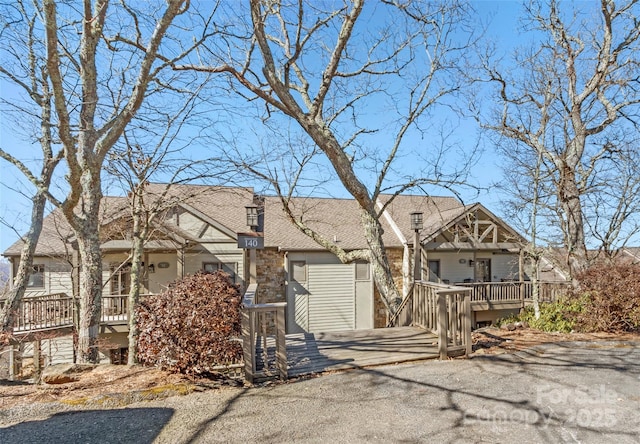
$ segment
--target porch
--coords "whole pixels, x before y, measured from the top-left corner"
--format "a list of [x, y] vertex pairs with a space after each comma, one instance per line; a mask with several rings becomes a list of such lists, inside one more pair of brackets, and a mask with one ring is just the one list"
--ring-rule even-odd
[[[475, 312], [503, 308], [520, 308], [530, 301], [533, 290], [531, 282], [463, 283], [454, 286], [418, 281], [411, 296], [405, 299], [394, 317], [389, 320], [388, 328], [320, 333], [304, 333], [285, 335], [286, 303], [254, 304], [257, 286], [251, 284], [243, 300], [243, 357], [247, 378], [252, 381], [278, 376], [284, 378], [306, 374], [427, 359], [445, 359], [450, 356], [466, 355], [471, 352], [470, 335]], [[55, 335], [72, 332], [76, 313], [74, 297], [62, 293], [51, 295], [26, 298], [21, 304], [15, 320], [14, 334], [25, 337], [32, 333], [45, 331]], [[101, 330], [126, 331], [128, 327], [128, 295], [104, 295], [102, 303]], [[539, 283], [540, 301], [552, 301], [566, 289], [567, 283]]]
[[[309, 374], [374, 366], [429, 359], [439, 358], [438, 336], [421, 328], [409, 326], [385, 329], [356, 330], [321, 333], [301, 333], [286, 335], [287, 375], [291, 377]], [[271, 340], [267, 340], [268, 354], [272, 354], [275, 343]], [[265, 350], [258, 344], [257, 353], [261, 354]]]
[[[470, 299], [472, 311], [476, 311], [510, 309], [517, 309], [525, 307], [533, 302], [534, 286], [531, 281], [507, 281], [505, 282], [490, 282], [456, 283], [455, 285], [471, 289]], [[538, 297], [540, 302], [551, 302], [556, 300], [565, 293], [570, 285], [568, 282], [537, 282]]]
[[286, 303], [255, 304], [257, 285], [250, 285], [243, 300], [242, 317], [243, 352], [245, 377], [251, 382], [278, 377], [282, 379], [305, 374], [427, 359], [445, 359], [452, 356], [468, 355], [471, 351], [471, 312], [469, 295], [472, 289], [418, 281], [411, 295], [405, 299], [389, 323], [389, 328], [321, 333], [302, 333], [285, 335]]
[[[243, 300], [243, 350], [246, 376], [249, 381], [257, 381], [274, 377], [286, 378], [306, 374], [428, 359], [445, 359], [452, 356], [468, 355], [471, 351], [471, 329], [477, 312], [485, 310], [518, 309], [531, 302], [534, 289], [532, 282], [489, 282], [449, 285], [418, 281], [409, 297], [405, 299], [394, 316], [388, 322], [387, 328], [320, 333], [285, 334], [286, 303], [255, 304], [256, 284], [250, 286]], [[537, 289], [540, 301], [547, 302], [555, 300], [567, 289], [568, 283], [540, 282]]]
[[[23, 299], [14, 318], [14, 325], [13, 334], [19, 336], [41, 332], [65, 333], [72, 330], [77, 316], [77, 300], [65, 293], [58, 293], [49, 295], [29, 297]], [[103, 295], [102, 299], [101, 322], [102, 327], [108, 326], [112, 327], [128, 324], [128, 295]], [[0, 309], [3, 305], [5, 301], [0, 301]], [[145, 297], [150, 295], [140, 295]]]

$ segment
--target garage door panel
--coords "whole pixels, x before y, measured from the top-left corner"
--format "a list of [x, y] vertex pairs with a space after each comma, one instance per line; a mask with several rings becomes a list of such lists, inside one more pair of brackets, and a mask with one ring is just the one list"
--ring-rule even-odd
[[339, 263], [309, 264], [309, 331], [330, 331], [354, 329], [355, 325], [354, 275], [352, 266]]

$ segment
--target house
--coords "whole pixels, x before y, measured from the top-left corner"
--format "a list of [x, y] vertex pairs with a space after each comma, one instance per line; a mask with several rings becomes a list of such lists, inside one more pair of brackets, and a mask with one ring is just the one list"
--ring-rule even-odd
[[[515, 231], [480, 204], [464, 205], [454, 198], [400, 195], [388, 203], [390, 196], [382, 196], [379, 206], [387, 205], [381, 219], [384, 230], [383, 239], [398, 287], [408, 290], [415, 233], [411, 228], [410, 212], [423, 212], [423, 227], [419, 234], [422, 246], [421, 279], [444, 283], [463, 283], [520, 280], [519, 253], [524, 241]], [[369, 263], [343, 264], [303, 233], [292, 229], [275, 198], [265, 198], [265, 248], [258, 257], [259, 282], [263, 300], [271, 302], [281, 300], [284, 295], [288, 306], [287, 332], [362, 329], [386, 326], [387, 312], [374, 286]], [[292, 200], [294, 211], [307, 224], [345, 249], [368, 248], [360, 224], [360, 214], [357, 204], [352, 199], [333, 199], [301, 198]], [[283, 264], [279, 277], [261, 275], [260, 271], [266, 262]], [[484, 313], [476, 313], [476, 318], [481, 320], [488, 316]], [[270, 258], [259, 262], [267, 254]], [[493, 311], [498, 316], [504, 313]]]
[[[297, 229], [285, 218], [279, 197], [256, 197], [252, 189], [188, 185], [174, 185], [163, 199], [164, 207], [153, 223], [150, 238], [145, 244], [143, 285], [145, 293], [158, 293], [185, 274], [222, 269], [230, 274], [236, 282], [245, 288], [250, 279], [249, 254], [237, 245], [238, 233], [246, 232], [246, 206], [257, 204], [261, 210], [258, 230], [263, 232], [264, 248], [255, 251], [255, 269], [259, 302], [287, 302], [287, 333], [329, 331], [385, 327], [387, 320], [387, 312], [375, 288], [370, 265], [363, 261], [345, 264]], [[421, 245], [419, 279], [448, 284], [475, 285], [479, 282], [512, 282], [524, 279], [520, 253], [525, 241], [517, 232], [479, 203], [464, 205], [454, 198], [412, 195], [383, 196], [378, 203], [384, 232], [383, 239], [396, 282], [406, 296], [411, 287], [413, 251], [416, 235]], [[43, 232], [37, 248], [33, 274], [26, 297], [57, 293], [74, 294], [74, 274], [78, 270], [77, 248], [70, 229], [59, 211], [54, 211], [45, 219]], [[129, 269], [127, 264], [130, 247], [131, 218], [127, 198], [110, 197], [103, 200], [101, 239], [103, 255], [103, 307], [120, 303], [129, 290]], [[290, 203], [295, 216], [328, 239], [347, 250], [366, 249], [367, 245], [360, 223], [360, 211], [354, 199], [312, 198], [293, 198]], [[113, 319], [102, 326], [103, 358], [116, 356], [126, 346], [127, 325]], [[491, 320], [521, 307], [519, 299], [516, 304], [498, 306], [478, 305], [474, 313], [476, 322]], [[2, 254], [11, 260], [13, 274], [18, 264], [21, 245], [19, 240]], [[411, 212], [423, 213], [423, 226], [418, 232], [411, 227]], [[161, 193], [163, 185], [151, 184], [147, 190], [149, 202]], [[59, 359], [68, 359], [72, 347], [57, 344]]]
[[[175, 280], [200, 270], [211, 271], [221, 269], [228, 272], [236, 282], [244, 285], [244, 252], [237, 247], [236, 232], [245, 230], [245, 205], [253, 200], [253, 189], [243, 188], [182, 186], [161, 197], [167, 203], [158, 218], [153, 222], [150, 237], [146, 243], [144, 255], [145, 273], [142, 280], [143, 293], [159, 293]], [[77, 246], [70, 227], [59, 209], [55, 210], [44, 219], [42, 233], [35, 253], [33, 270], [25, 297], [34, 297], [59, 293], [77, 294], [77, 275], [79, 264]], [[123, 307], [129, 290], [130, 271], [128, 258], [131, 247], [131, 220], [128, 199], [123, 197], [105, 197], [102, 202], [101, 216], [102, 224], [100, 235], [103, 254], [103, 312], [117, 312], [117, 307]], [[101, 326], [101, 359], [117, 360], [127, 346], [128, 327], [124, 316], [113, 316]], [[73, 348], [70, 338], [45, 341], [43, 354], [54, 356], [49, 362], [65, 362], [73, 359]], [[12, 278], [15, 274], [18, 266], [22, 241], [17, 241], [2, 254], [10, 260]], [[163, 186], [153, 185], [148, 188], [149, 201], [160, 195]]]

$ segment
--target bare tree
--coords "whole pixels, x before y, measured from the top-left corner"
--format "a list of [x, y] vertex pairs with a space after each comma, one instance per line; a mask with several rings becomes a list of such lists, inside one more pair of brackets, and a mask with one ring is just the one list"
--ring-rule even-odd
[[[38, 50], [33, 55], [51, 93], [55, 123], [55, 139], [62, 147], [66, 163], [67, 195], [61, 200], [49, 194], [49, 199], [63, 211], [76, 236], [82, 265], [79, 281], [80, 297], [80, 324], [78, 328], [78, 354], [80, 362], [95, 362], [98, 358], [96, 344], [101, 306], [102, 268], [99, 235], [99, 209], [102, 196], [101, 183], [102, 167], [106, 156], [145, 101], [166, 91], [170, 93], [176, 81], [174, 71], [169, 78], [167, 67], [189, 53], [201, 41], [194, 35], [185, 48], [180, 38], [166, 38], [174, 22], [189, 9], [189, 0], [169, 0], [165, 2], [139, 3], [134, 7], [124, 0], [113, 4], [107, 0], [84, 1], [77, 5], [49, 0], [40, 2], [18, 2], [34, 22], [34, 38]], [[19, 25], [26, 17], [14, 8], [6, 20], [5, 34], [21, 32]], [[181, 28], [194, 25], [190, 16], [180, 23]], [[201, 32], [208, 33], [208, 23], [203, 23]], [[23, 73], [10, 81], [20, 80], [27, 74]], [[164, 51], [172, 57], [159, 55]]]
[[640, 230], [640, 152], [637, 147], [639, 142], [635, 137], [630, 136], [627, 141], [622, 141], [613, 148], [613, 153], [600, 163], [590, 178], [588, 186], [589, 191], [585, 195], [585, 218], [586, 230], [595, 241], [600, 251], [607, 257], [612, 257], [633, 238]]
[[[234, 35], [246, 35], [246, 40], [235, 39], [225, 52], [232, 55], [233, 60], [216, 59], [219, 42], [209, 44], [209, 53], [202, 51], [199, 62], [175, 68], [228, 73], [243, 95], [252, 100], [257, 99], [264, 105], [263, 120], [292, 121], [311, 139], [340, 182], [359, 204], [363, 231], [369, 246], [365, 250], [345, 251], [339, 245], [315, 232], [290, 210], [287, 197], [296, 192], [284, 188], [285, 182], [274, 183], [290, 220], [301, 230], [344, 262], [364, 259], [371, 262], [376, 285], [389, 311], [394, 312], [402, 296], [394, 282], [382, 237], [383, 231], [380, 219], [385, 207], [377, 204], [381, 193], [397, 194], [416, 187], [432, 185], [446, 186], [463, 180], [464, 161], [448, 176], [439, 151], [430, 148], [418, 149], [409, 142], [424, 144], [425, 133], [430, 132], [429, 117], [461, 88], [461, 61], [472, 42], [464, 27], [467, 11], [464, 5], [453, 2], [399, 4], [384, 2], [367, 7], [359, 0], [342, 4], [329, 3], [336, 9], [323, 10], [326, 5], [304, 1], [286, 3], [251, 0], [248, 6], [252, 24], [246, 28], [237, 27]], [[415, 169], [400, 167], [400, 159], [408, 154], [423, 162]], [[299, 153], [296, 158], [302, 162], [299, 167], [312, 164], [306, 154]]]
[[[42, 155], [38, 173], [32, 170], [28, 163], [13, 155], [5, 147], [0, 147], [0, 158], [17, 168], [28, 180], [34, 189], [33, 200], [29, 231], [22, 237], [23, 243], [20, 261], [10, 289], [7, 294], [0, 318], [2, 331], [10, 331], [13, 326], [13, 319], [28, 284], [33, 265], [33, 257], [42, 228], [49, 189], [56, 168], [63, 156], [63, 151], [56, 142], [53, 128], [55, 124], [52, 108], [53, 97], [46, 68], [38, 57], [42, 43], [37, 39], [38, 27], [37, 11], [27, 10], [21, 2], [8, 5], [2, 5], [2, 30], [0, 36], [3, 42], [4, 53], [15, 62], [7, 65], [0, 62], [0, 76], [16, 86], [18, 98], [0, 97], [5, 118], [13, 120], [15, 126], [29, 132], [25, 127], [31, 124], [40, 130], [39, 134], [28, 133], [29, 137], [38, 141]], [[10, 24], [16, 27], [19, 32], [12, 33], [8, 31], [9, 21], [17, 15], [22, 21]]]
[[[188, 147], [197, 140], [199, 136], [180, 137], [183, 127], [196, 116], [199, 89], [180, 91], [185, 97], [182, 103], [174, 96], [171, 104], [167, 104], [142, 118], [138, 116], [124, 133], [121, 140], [110, 153], [106, 168], [109, 173], [117, 179], [128, 196], [130, 217], [130, 225], [126, 225], [130, 232], [132, 245], [130, 255], [125, 262], [130, 263], [130, 287], [128, 303], [128, 365], [137, 364], [137, 345], [139, 333], [137, 314], [142, 286], [142, 280], [148, 271], [143, 264], [144, 245], [153, 236], [154, 228], [161, 223], [166, 211], [181, 202], [187, 202], [195, 195], [188, 192], [170, 193], [173, 186], [188, 182], [209, 180], [217, 175], [216, 165], [208, 159], [194, 159], [186, 156]], [[155, 180], [165, 183], [153, 186], [153, 190], [149, 191], [149, 184]], [[206, 120], [198, 122], [206, 125]]]
[[[637, 1], [633, 0], [621, 4], [602, 0], [593, 8], [584, 9], [585, 4], [561, 6], [556, 0], [530, 2], [526, 8], [525, 30], [533, 32], [529, 48], [519, 48], [512, 60], [498, 68], [488, 57], [485, 65], [486, 79], [496, 90], [490, 98], [498, 103], [492, 115], [477, 109], [483, 126], [517, 142], [519, 149], [532, 151], [540, 155], [550, 174], [546, 175], [546, 188], [554, 190], [553, 200], [567, 253], [567, 265], [572, 275], [586, 267], [588, 263], [585, 227], [589, 220], [599, 226], [594, 232], [607, 231], [602, 245], [608, 249], [621, 231], [616, 228], [630, 221], [632, 202], [638, 200], [637, 187], [626, 187], [623, 192], [636, 195], [621, 195], [609, 179], [616, 163], [622, 162], [630, 138], [636, 139], [640, 94], [638, 79], [640, 36]], [[614, 199], [606, 212], [603, 200], [593, 208], [587, 207], [608, 191]]]

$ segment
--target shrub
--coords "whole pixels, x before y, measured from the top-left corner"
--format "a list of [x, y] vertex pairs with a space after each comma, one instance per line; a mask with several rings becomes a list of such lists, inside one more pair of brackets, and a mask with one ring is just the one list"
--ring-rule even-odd
[[576, 318], [585, 308], [585, 300], [580, 298], [564, 298], [554, 302], [542, 303], [540, 306], [540, 319], [535, 319], [532, 308], [531, 313], [532, 318], [529, 322], [533, 327], [548, 332], [562, 332], [567, 333], [573, 331], [576, 325]]
[[138, 342], [138, 357], [142, 363], [156, 365], [166, 370], [188, 374], [205, 374], [211, 371], [213, 367], [237, 362], [241, 358], [240, 327], [240, 309], [241, 297], [238, 286], [233, 283], [227, 274], [220, 271], [212, 274], [200, 273], [188, 276], [176, 282], [166, 291], [159, 295], [146, 298], [140, 305], [138, 316], [140, 332]]
[[518, 321], [527, 322], [530, 327], [547, 332], [560, 332], [567, 333], [574, 330], [576, 323], [576, 316], [584, 310], [586, 301], [579, 298], [564, 298], [554, 302], [546, 302], [540, 304], [540, 319], [535, 319], [533, 307], [529, 306], [524, 309], [517, 318], [511, 317], [501, 320], [500, 324], [510, 323]]
[[576, 317], [576, 330], [587, 332], [604, 331], [609, 332], [640, 331], [640, 265], [606, 264], [599, 264], [588, 269], [577, 277], [579, 284], [578, 289], [573, 291], [573, 297], [587, 301], [584, 309]]

